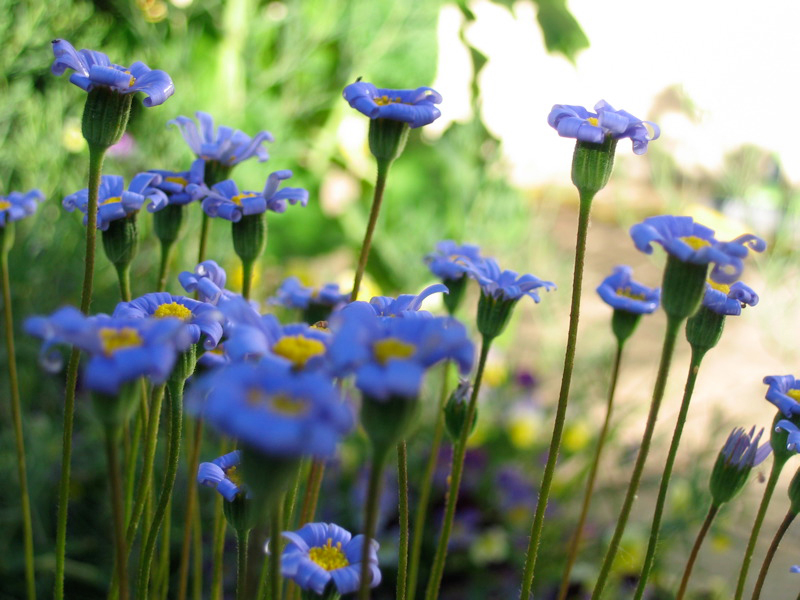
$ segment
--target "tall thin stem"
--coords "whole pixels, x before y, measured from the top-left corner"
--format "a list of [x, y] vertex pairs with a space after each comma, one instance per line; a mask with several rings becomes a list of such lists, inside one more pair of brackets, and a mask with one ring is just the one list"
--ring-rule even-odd
[[194, 426], [188, 469], [188, 479], [190, 483], [188, 487], [183, 529], [183, 536], [179, 566], [179, 583], [178, 600], [185, 600], [187, 592], [188, 583], [189, 561], [193, 527], [193, 520], [197, 504], [197, 487], [194, 483], [197, 474], [200, 450], [203, 433], [203, 423], [202, 419], [197, 419]]
[[130, 287], [130, 269], [129, 265], [122, 267], [117, 267], [118, 278], [120, 291], [120, 297], [123, 302], [130, 302], [132, 297]]
[[270, 511], [270, 564], [269, 581], [270, 599], [280, 600], [282, 596], [282, 580], [281, 565], [283, 522], [283, 494], [281, 494]]
[[720, 506], [712, 505], [709, 510], [693, 546], [683, 574], [679, 590], [675, 600], [682, 600], [685, 594], [691, 574], [702, 544], [707, 533], [719, 510]]
[[251, 294], [252, 276], [254, 264], [255, 261], [251, 260], [242, 261], [242, 295], [245, 299], [249, 300]]
[[[202, 219], [199, 245], [198, 252], [198, 264], [205, 261], [207, 241], [210, 225], [210, 217], [202, 210]], [[210, 183], [208, 187], [211, 187]]]
[[676, 341], [683, 318], [674, 317], [667, 314], [667, 324], [658, 373], [645, 429], [626, 495], [611, 542], [608, 549], [592, 596], [592, 600], [599, 599], [605, 586], [634, 502], [649, 450], [666, 384]]
[[588, 477], [581, 510], [577, 524], [569, 546], [566, 566], [562, 577], [561, 586], [559, 591], [558, 600], [565, 600], [569, 587], [571, 572], [577, 557], [578, 551], [582, 537], [583, 529], [588, 513], [594, 488], [597, 473], [606, 439], [612, 413], [614, 397], [617, 383], [624, 341], [620, 341], [617, 346], [608, 393], [605, 419], [600, 432], [595, 453]]
[[409, 534], [408, 478], [407, 455], [406, 441], [404, 440], [397, 444], [398, 472], [398, 501], [399, 520], [398, 571], [396, 600], [406, 600], [407, 581]]
[[119, 444], [120, 430], [117, 426], [106, 426], [105, 437], [112, 509], [113, 532], [116, 562], [119, 584], [119, 600], [125, 600], [129, 599], [127, 564], [127, 554], [124, 529], [124, 509], [122, 497], [122, 480], [119, 470], [117, 445]]
[[362, 560], [360, 575], [360, 587], [358, 593], [358, 600], [369, 600], [370, 596], [371, 575], [368, 561], [371, 542], [375, 537], [376, 531], [380, 496], [382, 490], [383, 472], [387, 457], [385, 452], [373, 456], [370, 472], [364, 517], [364, 529], [365, 541], [363, 545]]
[[236, 530], [237, 548], [237, 572], [236, 595], [236, 600], [247, 600], [247, 559], [250, 530]]
[[779, 527], [771, 543], [761, 568], [754, 590], [751, 600], [759, 600], [768, 570], [781, 542], [783, 537], [796, 516], [798, 514], [790, 509], [787, 513]]
[[212, 600], [222, 600], [223, 596], [223, 559], [227, 522], [223, 515], [222, 502], [225, 502], [220, 494], [215, 500], [214, 512], [212, 547], [212, 571], [211, 594]]
[[174, 247], [174, 242], [167, 242], [161, 241], [161, 252], [157, 284], [157, 292], [161, 292], [165, 291], [169, 265], [173, 253], [172, 251]]
[[372, 239], [378, 218], [382, 201], [390, 164], [390, 161], [377, 160], [377, 176], [373, 199], [367, 227], [361, 249], [353, 284], [350, 301], [355, 301], [357, 298], [364, 272], [367, 264], [371, 246]]
[[530, 597], [539, 545], [544, 522], [545, 514], [563, 433], [577, 343], [578, 326], [580, 314], [581, 292], [590, 212], [593, 194], [580, 193], [580, 207], [573, 278], [570, 319], [562, 378], [553, 431], [547, 459], [540, 487], [536, 511], [533, 519], [522, 579], [520, 598], [526, 600]]

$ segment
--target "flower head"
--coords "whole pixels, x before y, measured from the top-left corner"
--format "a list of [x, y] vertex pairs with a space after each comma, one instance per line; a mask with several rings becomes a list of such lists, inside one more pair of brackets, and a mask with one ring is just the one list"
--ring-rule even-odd
[[[296, 532], [285, 532], [281, 535], [290, 541], [283, 551], [281, 558], [281, 571], [283, 576], [293, 580], [301, 589], [313, 591], [317, 594], [322, 595], [327, 585], [332, 584], [339, 594], [348, 594], [359, 590], [363, 547], [366, 540], [363, 535], [355, 536], [337, 525], [324, 523], [308, 523]], [[381, 575], [378, 565], [377, 553], [379, 546], [376, 541], [370, 540], [369, 555], [370, 588], [380, 584]]]
[[200, 485], [215, 488], [228, 502], [232, 502], [238, 494], [246, 492], [237, 471], [241, 461], [241, 452], [237, 450], [207, 462], [201, 463], [198, 468], [197, 481]]
[[349, 299], [350, 294], [341, 293], [338, 283], [328, 283], [318, 289], [304, 286], [297, 277], [291, 276], [283, 281], [277, 291], [275, 296], [269, 299], [270, 304], [283, 306], [289, 308], [304, 310], [308, 309], [310, 305], [315, 304], [335, 309], [344, 305]]
[[484, 295], [497, 299], [513, 301], [528, 295], [537, 303], [541, 300], [535, 290], [543, 287], [546, 291], [557, 288], [554, 283], [542, 280], [530, 274], [519, 276], [516, 272], [509, 270], [501, 270], [497, 262], [492, 258], [483, 258], [479, 261], [469, 263], [467, 271], [468, 275], [478, 282]]
[[709, 277], [714, 281], [720, 283], [731, 283], [737, 280], [743, 269], [742, 259], [746, 257], [750, 249], [760, 253], [766, 249], [766, 244], [762, 239], [750, 234], [743, 235], [729, 242], [718, 242], [714, 236], [714, 231], [696, 222], [690, 217], [684, 217], [663, 215], [649, 218], [631, 228], [630, 233], [636, 248], [647, 254], [652, 254], [652, 242], [660, 243], [668, 253], [683, 262], [697, 264], [715, 263]]
[[658, 308], [660, 296], [660, 288], [650, 288], [631, 279], [632, 269], [628, 266], [617, 266], [612, 274], [604, 279], [596, 291], [605, 302], [615, 309], [637, 314], [650, 314]]
[[[99, 191], [97, 213], [97, 228], [104, 231], [108, 229], [111, 221], [124, 218], [136, 212], [149, 200], [154, 203], [159, 204], [167, 202], [165, 194], [154, 186], [161, 181], [161, 175], [150, 173], [141, 173], [135, 176], [126, 190], [124, 188], [124, 180], [122, 176], [102, 175]], [[88, 223], [88, 189], [83, 189], [64, 198], [62, 204], [67, 211], [72, 212], [77, 208], [84, 214], [83, 225]]]
[[33, 214], [36, 210], [38, 203], [45, 199], [41, 191], [35, 189], [25, 193], [17, 192], [12, 192], [7, 196], [0, 195], [0, 228], [4, 227], [8, 224], [19, 220], [25, 217]]
[[103, 86], [122, 94], [130, 94], [142, 91], [147, 97], [142, 101], [145, 106], [150, 107], [162, 104], [174, 93], [174, 85], [168, 74], [160, 70], [152, 70], [142, 62], [135, 62], [128, 68], [111, 63], [107, 55], [101, 52], [84, 49], [78, 51], [66, 40], [56, 39], [51, 43], [55, 59], [50, 69], [54, 75], [60, 76], [69, 68], [75, 72], [69, 76], [70, 82], [87, 92], [96, 87]]
[[766, 399], [773, 404], [788, 418], [796, 415], [800, 415], [800, 379], [796, 379], [793, 375], [786, 375], [782, 376], [768, 376], [764, 378], [763, 383], [769, 385], [766, 395]]
[[736, 428], [731, 432], [719, 454], [711, 474], [710, 485], [711, 493], [717, 506], [729, 501], [742, 489], [752, 468], [762, 463], [771, 452], [770, 441], [766, 442], [759, 447], [759, 442], [764, 430], [755, 433], [755, 426], [748, 432], [742, 428]]
[[467, 272], [469, 263], [477, 263], [481, 261], [479, 246], [468, 244], [459, 245], [449, 239], [437, 243], [435, 251], [427, 254], [423, 259], [433, 274], [443, 280], [452, 280], [461, 279]]
[[778, 421], [775, 427], [775, 432], [782, 431], [789, 435], [787, 435], [787, 442], [786, 447], [788, 451], [795, 452], [800, 452], [800, 429], [792, 421], [785, 419]]
[[401, 295], [396, 298], [384, 296], [377, 296], [370, 299], [369, 303], [379, 317], [402, 317], [407, 316], [411, 317], [416, 316], [428, 317], [432, 315], [426, 311], [420, 311], [421, 305], [426, 298], [436, 293], [448, 293], [448, 288], [442, 284], [434, 284], [429, 286], [417, 295], [405, 294]]
[[216, 306], [222, 299], [227, 299], [237, 295], [225, 289], [227, 277], [225, 270], [212, 260], [207, 260], [198, 264], [193, 272], [184, 271], [179, 274], [179, 281], [187, 293], [197, 293], [200, 300]]
[[220, 217], [235, 222], [240, 221], [243, 216], [263, 213], [268, 210], [279, 213], [286, 212], [287, 202], [293, 205], [299, 203], [303, 206], [307, 206], [309, 194], [307, 190], [300, 188], [285, 188], [278, 190], [281, 181], [289, 178], [293, 175], [289, 169], [273, 172], [268, 178], [263, 192], [246, 191], [240, 192], [233, 180], [227, 180], [214, 185], [208, 195], [203, 201], [203, 209], [210, 217]]
[[193, 162], [189, 171], [178, 172], [159, 170], [149, 171], [158, 175], [161, 179], [153, 183], [154, 187], [165, 193], [164, 198], [154, 198], [148, 208], [150, 212], [160, 211], [168, 205], [182, 206], [205, 197], [208, 193], [208, 189], [204, 183], [204, 177], [205, 161], [198, 159]]
[[648, 121], [643, 121], [623, 110], [615, 110], [612, 106], [602, 100], [595, 105], [595, 114], [580, 106], [564, 105], [554, 105], [548, 117], [548, 124], [555, 129], [561, 137], [573, 138], [579, 141], [601, 144], [608, 134], [615, 139], [631, 138], [634, 153], [639, 155], [646, 153], [648, 142], [658, 138], [660, 134], [660, 130], [657, 125]]
[[759, 300], [758, 296], [751, 288], [740, 281], [735, 282], [731, 285], [717, 283], [710, 280], [706, 282], [706, 288], [702, 302], [703, 306], [716, 313], [728, 316], [735, 316], [740, 315], [743, 308], [747, 306], [755, 306]]
[[430, 87], [421, 87], [414, 90], [400, 90], [376, 88], [372, 83], [358, 81], [345, 87], [343, 94], [344, 99], [354, 108], [371, 119], [386, 119], [408, 123], [411, 128], [417, 128], [431, 123], [441, 115], [440, 110], [434, 105], [442, 103], [442, 96]]
[[207, 113], [199, 111], [195, 113], [200, 125], [199, 131], [194, 120], [184, 116], [179, 116], [167, 123], [178, 126], [185, 140], [197, 157], [207, 161], [216, 161], [223, 165], [231, 167], [254, 156], [261, 162], [268, 160], [269, 156], [266, 149], [261, 146], [265, 141], [274, 142], [272, 134], [266, 131], [261, 131], [252, 138], [241, 131], [224, 126], [220, 126], [215, 129], [212, 116]]

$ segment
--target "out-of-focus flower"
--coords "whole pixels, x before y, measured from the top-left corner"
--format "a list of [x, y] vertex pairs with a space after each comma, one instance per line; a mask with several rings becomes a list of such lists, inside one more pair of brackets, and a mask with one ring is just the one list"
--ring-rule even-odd
[[[154, 186], [161, 181], [161, 176], [155, 173], [140, 173], [133, 178], [127, 190], [124, 189], [124, 180], [122, 176], [103, 175], [100, 182], [97, 212], [97, 228], [104, 231], [108, 230], [111, 221], [124, 218], [136, 212], [149, 200], [154, 203], [159, 204], [167, 202], [165, 194]], [[84, 214], [83, 225], [88, 223], [88, 187], [64, 198], [62, 204], [67, 211], [72, 212], [77, 208]]]
[[424, 260], [433, 274], [443, 280], [454, 280], [462, 278], [468, 270], [468, 264], [480, 262], [481, 258], [479, 246], [468, 244], [459, 245], [449, 239], [437, 243], [435, 251], [427, 254]]
[[763, 383], [769, 385], [766, 395], [766, 399], [773, 404], [788, 418], [790, 418], [795, 415], [800, 415], [800, 380], [796, 379], [793, 375], [785, 375], [783, 376], [768, 376], [763, 379]]
[[720, 452], [713, 469], [710, 481], [710, 489], [715, 505], [719, 506], [735, 497], [744, 485], [752, 468], [763, 462], [770, 453], [771, 449], [769, 440], [759, 447], [759, 442], [763, 433], [763, 429], [756, 434], [754, 426], [749, 433], [742, 428], [737, 428], [732, 431]]
[[660, 296], [660, 288], [650, 288], [633, 280], [631, 266], [616, 266], [613, 273], [605, 279], [597, 288], [597, 292], [605, 302], [615, 309], [637, 314], [650, 314], [658, 308]]
[[155, 200], [147, 207], [150, 212], [159, 211], [169, 205], [175, 205], [182, 206], [205, 197], [208, 193], [208, 189], [204, 183], [205, 162], [199, 158], [192, 163], [189, 171], [178, 172], [159, 170], [150, 171], [160, 176], [160, 180], [152, 185], [166, 194], [162, 199]]
[[484, 295], [500, 300], [507, 300], [514, 301], [526, 296], [530, 297], [537, 303], [541, 300], [535, 290], [543, 287], [546, 291], [557, 288], [554, 283], [542, 280], [531, 274], [526, 274], [519, 276], [516, 272], [509, 270], [501, 270], [497, 262], [492, 258], [484, 258], [477, 262], [471, 262], [468, 266], [467, 274], [478, 282]]
[[384, 296], [374, 296], [369, 302], [379, 317], [385, 317], [421, 316], [428, 317], [432, 315], [426, 311], [420, 311], [421, 305], [426, 298], [436, 293], [448, 293], [448, 288], [442, 284], [432, 284], [416, 295], [406, 294], [401, 295], [396, 298]]
[[12, 192], [6, 196], [0, 195], [0, 228], [4, 227], [8, 224], [19, 220], [34, 213], [39, 202], [45, 199], [41, 191], [35, 189], [25, 193], [17, 192]]
[[[355, 536], [337, 525], [324, 523], [309, 523], [296, 532], [283, 532], [283, 537], [289, 540], [281, 555], [281, 571], [283, 576], [292, 580], [303, 590], [311, 590], [321, 596], [328, 585], [332, 585], [339, 594], [348, 594], [359, 590], [363, 545], [368, 542], [363, 535]], [[370, 579], [370, 587], [376, 587], [381, 581], [377, 553], [379, 546], [376, 541], [370, 539], [368, 555]]]
[[231, 167], [254, 156], [261, 162], [268, 160], [269, 156], [266, 149], [261, 146], [265, 141], [274, 142], [272, 134], [266, 131], [261, 131], [252, 138], [241, 131], [224, 126], [214, 127], [213, 117], [207, 113], [199, 111], [195, 114], [200, 125], [199, 130], [194, 120], [184, 116], [179, 116], [167, 123], [178, 126], [185, 140], [197, 157], [209, 161], [216, 161], [223, 165]]
[[160, 70], [152, 70], [142, 62], [135, 62], [128, 68], [111, 63], [107, 55], [101, 52], [83, 49], [78, 51], [66, 40], [56, 39], [51, 43], [55, 59], [51, 67], [52, 74], [60, 76], [68, 69], [75, 71], [70, 76], [69, 81], [87, 92], [98, 86], [105, 86], [118, 93], [130, 94], [142, 91], [147, 97], [142, 101], [145, 106], [150, 107], [162, 104], [174, 93], [174, 85], [168, 74]]
[[197, 293], [200, 300], [216, 306], [222, 301], [238, 296], [238, 295], [225, 289], [227, 277], [225, 270], [212, 260], [207, 260], [198, 264], [193, 272], [185, 271], [181, 272], [178, 277], [183, 288], [189, 293]]
[[[117, 143], [107, 149], [107, 156], [120, 157], [126, 157], [131, 155], [136, 147], [136, 143], [133, 137], [129, 132], [125, 132]], [[79, 127], [76, 132], [81, 143], [79, 150], [82, 150], [85, 145], [85, 141], [81, 136]]]
[[241, 462], [241, 454], [238, 450], [219, 457], [210, 462], [204, 462], [199, 465], [197, 476], [197, 482], [201, 485], [214, 488], [229, 502], [233, 501], [237, 495], [246, 491], [237, 470]]
[[202, 203], [203, 209], [210, 217], [220, 217], [233, 222], [239, 222], [243, 216], [263, 213], [268, 210], [279, 213], [285, 212], [288, 203], [307, 206], [309, 194], [307, 190], [300, 188], [285, 188], [278, 190], [281, 181], [289, 178], [293, 175], [289, 169], [271, 173], [262, 192], [246, 191], [240, 192], [233, 180], [227, 180], [214, 185]]
[[743, 308], [747, 306], [756, 306], [760, 298], [751, 288], [740, 281], [735, 282], [731, 285], [717, 283], [712, 281], [708, 281], [702, 302], [703, 306], [716, 313], [728, 316], [735, 316], [740, 315]]
[[573, 138], [579, 141], [600, 144], [604, 141], [605, 137], [609, 135], [616, 139], [631, 138], [634, 153], [640, 155], [646, 153], [648, 142], [658, 138], [660, 134], [660, 130], [658, 126], [648, 121], [643, 121], [623, 110], [616, 110], [602, 99], [594, 106], [595, 114], [581, 106], [565, 105], [554, 105], [548, 117], [548, 124], [557, 130], [558, 134], [563, 137]]
[[430, 124], [441, 115], [439, 109], [434, 105], [442, 103], [442, 96], [432, 88], [426, 87], [421, 87], [414, 90], [399, 90], [378, 88], [370, 83], [358, 81], [345, 87], [343, 94], [344, 99], [354, 108], [371, 119], [386, 119], [408, 123], [411, 129]]
[[295, 309], [306, 310], [313, 304], [329, 307], [331, 310], [341, 307], [348, 301], [350, 294], [342, 293], [338, 284], [334, 283], [328, 283], [318, 289], [304, 286], [297, 277], [292, 276], [285, 279], [278, 289], [275, 296], [269, 299], [269, 303]]

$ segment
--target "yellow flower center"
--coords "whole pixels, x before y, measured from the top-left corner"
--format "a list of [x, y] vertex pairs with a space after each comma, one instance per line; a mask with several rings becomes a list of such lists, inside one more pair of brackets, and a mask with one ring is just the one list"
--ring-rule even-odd
[[704, 239], [700, 238], [696, 236], [685, 236], [680, 238], [684, 242], [688, 245], [694, 250], [698, 250], [704, 247], [710, 246], [710, 242]]
[[304, 367], [308, 360], [313, 357], [324, 354], [325, 350], [325, 346], [321, 341], [301, 335], [296, 335], [292, 336], [284, 336], [275, 343], [272, 348], [272, 352], [289, 360], [296, 368], [300, 368]]
[[645, 300], [645, 295], [641, 293], [634, 293], [631, 287], [626, 287], [624, 288], [620, 288], [616, 290], [616, 294], [619, 296], [641, 301]]
[[244, 193], [234, 196], [231, 201], [238, 206], [242, 206], [242, 200], [248, 198], [254, 197], [259, 195], [256, 193]]
[[12, 206], [10, 202], [2, 200], [0, 200], [0, 211], [6, 210], [10, 208]]
[[791, 389], [787, 392], [787, 396], [799, 402], [800, 402], [800, 389]]
[[391, 98], [386, 95], [376, 97], [372, 100], [379, 106], [382, 106], [394, 103], [402, 103], [401, 97]]
[[190, 309], [176, 302], [172, 302], [170, 303], [165, 303], [158, 306], [153, 315], [155, 318], [177, 318], [183, 320], [188, 320], [192, 314]]
[[136, 78], [130, 74], [130, 70], [125, 69], [127, 70], [123, 71], [126, 74], [130, 75], [129, 87], [133, 86], [135, 84], [136, 80]]
[[728, 295], [730, 291], [730, 285], [718, 283], [708, 278], [707, 282], [712, 288], [721, 292]]
[[341, 542], [337, 542], [336, 546], [332, 546], [332, 539], [328, 538], [325, 546], [319, 547], [314, 547], [309, 550], [309, 558], [315, 563], [327, 571], [332, 571], [346, 567], [350, 564], [347, 558], [341, 548]]
[[118, 196], [116, 197], [112, 197], [108, 198], [100, 203], [101, 206], [121, 202], [121, 198], [122, 197]]
[[225, 472], [226, 477], [233, 483], [238, 487], [242, 487], [243, 483], [242, 478], [236, 466], [233, 466], [228, 469]]
[[106, 356], [110, 356], [119, 350], [128, 348], [141, 346], [143, 341], [136, 329], [131, 327], [115, 328], [108, 327], [99, 329], [101, 345], [103, 351]]
[[386, 364], [390, 359], [403, 359], [411, 357], [416, 352], [416, 347], [412, 344], [407, 343], [395, 338], [387, 338], [376, 342], [373, 346], [374, 357], [382, 364]]
[[270, 410], [280, 415], [291, 417], [296, 417], [307, 413], [309, 408], [309, 403], [306, 399], [293, 397], [285, 394], [268, 395], [262, 390], [258, 388], [251, 388], [248, 393], [247, 398], [248, 403], [253, 406], [264, 405]]
[[599, 123], [598, 118], [594, 117], [590, 117], [586, 119], [589, 123], [590, 125], [595, 126], [599, 126]]
[[184, 186], [188, 185], [188, 181], [184, 178], [175, 176], [177, 177], [167, 177], [166, 176], [165, 181], [178, 184]]

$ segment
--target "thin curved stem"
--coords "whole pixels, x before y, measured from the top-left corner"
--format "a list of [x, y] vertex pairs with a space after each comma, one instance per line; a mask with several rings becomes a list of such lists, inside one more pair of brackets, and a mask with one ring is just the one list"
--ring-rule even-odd
[[197, 505], [197, 485], [194, 484], [199, 464], [200, 449], [203, 435], [203, 423], [202, 419], [196, 419], [193, 431], [191, 449], [189, 456], [188, 473], [188, 479], [190, 483], [188, 487], [183, 529], [183, 536], [179, 566], [179, 583], [178, 600], [185, 600], [187, 594], [190, 550], [192, 537], [194, 515]]
[[367, 264], [371, 246], [372, 239], [380, 211], [390, 164], [390, 162], [378, 160], [377, 176], [373, 199], [367, 227], [362, 245], [356, 270], [350, 300], [354, 302], [357, 298], [364, 272]]
[[692, 571], [704, 539], [719, 510], [720, 506], [712, 505], [709, 510], [693, 546], [683, 574], [679, 590], [675, 600], [682, 600], [685, 594]]
[[577, 557], [578, 551], [594, 488], [597, 473], [606, 439], [612, 413], [614, 398], [624, 344], [624, 341], [618, 343], [613, 364], [607, 399], [606, 413], [603, 425], [600, 432], [595, 453], [588, 477], [580, 514], [568, 551], [566, 566], [562, 578], [558, 600], [565, 600], [569, 587], [571, 572]]
[[408, 478], [407, 455], [406, 441], [404, 440], [397, 444], [398, 472], [398, 500], [399, 520], [398, 569], [396, 600], [406, 600], [407, 581], [409, 534]]
[[115, 553], [115, 559], [119, 582], [119, 600], [125, 600], [129, 599], [127, 564], [127, 555], [124, 530], [124, 509], [122, 497], [122, 480], [119, 470], [117, 445], [119, 445], [120, 431], [119, 427], [107, 425], [105, 435], [106, 451], [112, 509], [113, 532]]
[[371, 587], [370, 588], [371, 579], [368, 559], [371, 542], [375, 537], [377, 525], [379, 502], [382, 489], [384, 467], [387, 459], [385, 452], [381, 454], [373, 456], [370, 472], [364, 517], [364, 529], [365, 541], [363, 545], [362, 560], [360, 575], [360, 587], [358, 593], [358, 600], [369, 600]]
[[761, 568], [754, 590], [751, 600], [759, 600], [768, 570], [775, 555], [784, 536], [797, 514], [790, 509], [787, 513], [779, 527], [771, 543]]
[[576, 250], [574, 267], [570, 319], [561, 385], [548, 457], [539, 491], [537, 506], [532, 525], [522, 578], [520, 598], [526, 600], [530, 597], [534, 577], [535, 567], [548, 499], [558, 457], [564, 426], [576, 350], [583, 274], [591, 204], [594, 195], [581, 193], [579, 219], [576, 240]]
[[237, 546], [237, 572], [236, 595], [236, 600], [247, 600], [247, 559], [250, 530], [236, 530]]

